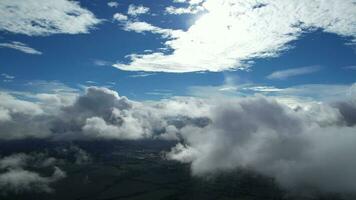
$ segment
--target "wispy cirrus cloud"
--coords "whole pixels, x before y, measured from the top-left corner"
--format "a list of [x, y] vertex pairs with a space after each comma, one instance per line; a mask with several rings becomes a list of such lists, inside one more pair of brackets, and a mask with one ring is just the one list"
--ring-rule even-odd
[[5, 73], [2, 73], [1, 76], [6, 79], [12, 80], [15, 79], [15, 76], [10, 75]]
[[155, 73], [149, 73], [141, 72], [133, 75], [131, 75], [128, 77], [135, 78], [140, 78], [150, 76], [155, 75]]
[[11, 0], [2, 0], [0, 3], [0, 30], [19, 34], [23, 34], [31, 36], [41, 36], [62, 33], [69, 34], [88, 33], [90, 29], [101, 22], [101, 20], [97, 19], [91, 11], [81, 7], [77, 1], [63, 0], [39, 0], [33, 1]]
[[114, 63], [113, 62], [105, 60], [98, 59], [94, 59], [96, 60], [93, 60], [93, 64], [99, 66], [110, 66]]
[[42, 53], [42, 52], [37, 50], [33, 48], [28, 46], [24, 43], [16, 41], [11, 41], [13, 42], [1, 43], [0, 44], [0, 48], [8, 48], [13, 49], [29, 54], [34, 54], [41, 55]]
[[284, 80], [290, 77], [298, 76], [303, 75], [314, 73], [322, 69], [321, 68], [320, 66], [305, 66], [307, 67], [294, 68], [283, 70], [273, 72], [269, 75], [266, 77], [269, 79], [275, 79]]
[[356, 65], [354, 66], [348, 66], [344, 67], [344, 69], [351, 70], [356, 70]]
[[355, 22], [356, 16], [356, 6], [352, 0], [333, 1], [325, 3], [323, 0], [303, 0], [299, 1], [291, 0], [267, 0], [260, 2], [253, 0], [227, 0], [223, 1], [213, 0], [206, 0], [201, 4], [206, 12], [193, 23], [188, 30], [183, 32], [177, 38], [168, 38], [164, 45], [172, 51], [168, 53], [157, 51], [147, 54], [131, 56], [129, 62], [125, 63], [121, 62], [113, 66], [123, 70], [139, 71], [185, 72], [200, 71], [221, 71], [233, 69], [247, 69], [249, 60], [257, 58], [276, 57], [282, 52], [290, 48], [289, 43], [297, 39], [304, 33], [310, 32], [317, 29], [327, 32], [349, 37], [355, 42], [356, 30]]

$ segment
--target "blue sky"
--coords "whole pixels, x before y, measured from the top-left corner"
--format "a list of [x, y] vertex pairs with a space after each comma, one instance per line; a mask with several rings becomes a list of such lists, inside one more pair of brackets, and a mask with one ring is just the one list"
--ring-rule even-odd
[[[176, 47], [169, 46], [164, 42], [178, 40], [184, 37], [189, 37], [189, 30], [194, 26], [199, 27], [199, 22], [210, 13], [218, 13], [211, 17], [225, 15], [206, 6], [211, 1], [187, 1], [182, 3], [171, 1], [108, 1], [78, 1], [72, 5], [91, 13], [93, 22], [83, 25], [87, 31], [77, 30], [72, 33], [59, 25], [56, 30], [49, 33], [34, 33], [32, 29], [22, 32], [6, 27], [6, 12], [1, 14], [0, 31], [0, 71], [2, 75], [0, 85], [1, 89], [31, 90], [27, 83], [36, 81], [59, 82], [73, 88], [93, 85], [109, 87], [132, 99], [157, 99], [172, 96], [191, 95], [191, 87], [217, 87], [229, 84], [239, 85], [248, 84], [280, 88], [286, 88], [312, 84], [335, 85], [352, 85], [356, 80], [356, 70], [355, 29], [355, 17], [349, 17], [343, 21], [344, 14], [335, 17], [343, 19], [339, 23], [333, 19], [324, 19], [330, 21], [328, 26], [322, 25], [326, 22], [316, 19], [309, 25], [302, 25], [296, 30], [282, 32], [284, 39], [280, 35], [266, 34], [266, 37], [276, 37], [277, 43], [271, 42], [262, 47], [258, 46], [259, 39], [267, 40], [275, 38], [262, 38], [263, 33], [253, 33], [245, 41], [252, 41], [243, 47], [245, 38], [243, 27], [237, 27], [235, 35], [224, 36], [224, 32], [210, 33], [216, 37], [221, 36], [217, 41], [207, 38], [201, 41], [206, 43], [206, 47], [216, 48], [216, 46], [229, 53], [223, 53], [212, 50], [207, 51], [206, 56], [217, 55], [216, 59], [210, 61], [204, 57], [204, 49], [199, 49], [193, 42], [194, 48], [186, 44]], [[185, 48], [192, 49], [187, 55], [197, 53], [199, 59], [189, 58], [198, 68], [185, 62], [183, 57], [177, 56], [160, 68], [161, 59], [147, 61], [143, 58], [140, 65], [135, 64], [127, 55], [134, 54], [153, 54], [159, 52], [168, 55]], [[127, 23], [145, 22], [159, 29], [137, 27], [127, 30]], [[170, 5], [176, 8], [192, 8], [188, 14], [168, 13], [167, 9]], [[25, 52], [8, 46], [15, 43], [30, 48], [35, 52]], [[163, 30], [177, 30], [185, 32], [183, 36], [164, 35]], [[247, 7], [246, 13], [259, 9], [267, 9], [268, 5], [258, 7], [251, 5], [240, 5]], [[142, 13], [128, 15], [130, 5], [137, 9], [144, 8]], [[232, 23], [231, 27], [238, 26], [241, 19], [236, 16]], [[115, 13], [126, 16], [125, 20], [115, 20]], [[269, 76], [273, 73], [286, 70], [281, 77]], [[61, 10], [61, 2], [51, 6], [53, 10]], [[10, 1], [0, 2], [0, 7], [15, 4]], [[235, 5], [229, 7], [229, 13], [241, 7]], [[274, 16], [265, 15], [264, 20], [276, 20]], [[176, 64], [179, 70], [173, 72], [168, 68]], [[237, 43], [233, 46], [226, 46], [224, 40]], [[328, 11], [321, 10], [319, 14], [329, 16]], [[344, 1], [340, 9], [353, 1]], [[216, 23], [211, 23], [211, 30], [215, 30]], [[263, 26], [265, 32], [275, 31]], [[201, 22], [199, 28], [209, 27]], [[271, 55], [263, 55], [261, 48]], [[116, 64], [126, 64], [122, 67], [112, 66]], [[202, 38], [210, 36], [202, 32]], [[355, 10], [353, 5], [347, 13]], [[273, 27], [277, 30], [286, 27]], [[247, 26], [252, 32], [255, 28]], [[109, 2], [118, 2], [114, 4], [108, 5]], [[175, 63], [176, 58], [182, 63]], [[217, 20], [225, 20], [224, 16]], [[338, 12], [337, 7], [333, 12]], [[57, 19], [53, 19], [55, 25]], [[228, 54], [227, 58], [222, 58]]]

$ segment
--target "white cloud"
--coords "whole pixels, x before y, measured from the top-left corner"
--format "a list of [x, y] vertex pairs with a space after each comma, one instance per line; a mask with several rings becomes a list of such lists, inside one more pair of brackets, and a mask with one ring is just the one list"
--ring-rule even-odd
[[93, 13], [88, 10], [81, 7], [78, 2], [66, 0], [30, 0], [26, 1], [18, 0], [2, 0], [0, 3], [0, 30], [14, 33], [23, 34], [31, 36], [46, 35], [61, 33], [71, 34], [86, 33], [101, 21], [95, 17]]
[[119, 21], [124, 21], [128, 20], [128, 17], [125, 15], [120, 13], [116, 13], [113, 15], [113, 19], [118, 21], [121, 22]]
[[269, 79], [275, 79], [284, 80], [290, 77], [297, 76], [314, 73], [320, 70], [322, 68], [319, 66], [308, 66], [306, 67], [294, 68], [283, 70], [273, 72], [269, 75], [266, 77]]
[[151, 8], [145, 7], [142, 5], [138, 5], [130, 4], [128, 8], [127, 14], [131, 16], [134, 16], [135, 17], [139, 15], [148, 13], [150, 9]]
[[[252, 98], [228, 99], [221, 98], [211, 102], [211, 110], [207, 113], [213, 122], [204, 127], [186, 126], [179, 130], [183, 139], [183, 144], [179, 144], [168, 153], [168, 158], [190, 163], [193, 175], [201, 176], [212, 173], [237, 169], [246, 169], [255, 171], [274, 178], [282, 187], [294, 190], [311, 190], [315, 189], [326, 192], [355, 192], [356, 186], [353, 180], [356, 176], [356, 161], [352, 153], [356, 150], [352, 141], [356, 140], [355, 131], [356, 116], [352, 115], [353, 123], [348, 125], [343, 124], [343, 120], [338, 110], [326, 104], [306, 103], [300, 105], [304, 106], [312, 106], [307, 109], [292, 109], [273, 98], [266, 98], [262, 96], [257, 96]], [[356, 104], [352, 104], [354, 110]]]
[[0, 43], [0, 48], [9, 48], [21, 51], [22, 52], [29, 54], [35, 54], [40, 55], [43, 53], [39, 51], [26, 45], [26, 44], [16, 41], [13, 41], [10, 43]]
[[119, 3], [114, 1], [111, 1], [107, 3], [108, 6], [114, 8], [115, 8], [119, 6]]
[[263, 0], [259, 1], [251, 0], [206, 0], [202, 5], [206, 12], [193, 23], [188, 30], [181, 34], [177, 38], [169, 39], [165, 42], [166, 47], [172, 49], [171, 53], [154, 52], [150, 54], [130, 56], [131, 60], [128, 64], [119, 63], [113, 66], [123, 70], [143, 71], [185, 72], [200, 71], [220, 71], [232, 69], [245, 69], [248, 65], [248, 61], [255, 58], [273, 57], [278, 56], [281, 52], [290, 48], [289, 42], [298, 39], [302, 33], [309, 32], [319, 28], [325, 32], [337, 34], [341, 36], [349, 36], [354, 39], [356, 35], [356, 28], [355, 24], [356, 14], [356, 6], [352, 0], [338, 0], [334, 1], [312, 0]]

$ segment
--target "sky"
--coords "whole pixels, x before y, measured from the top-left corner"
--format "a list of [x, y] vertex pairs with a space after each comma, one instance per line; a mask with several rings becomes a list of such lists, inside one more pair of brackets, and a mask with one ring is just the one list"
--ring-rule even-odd
[[[0, 141], [43, 139], [54, 141], [91, 140], [130, 140], [151, 139], [176, 141], [176, 145], [165, 155], [167, 159], [190, 164], [192, 176], [203, 176], [207, 174], [239, 168], [247, 168], [273, 178], [284, 188], [298, 191], [302, 190], [356, 194], [356, 160], [354, 155], [356, 136], [356, 0], [156, 0], [118, 1], [96, 0], [85, 1], [55, 0], [0, 0]], [[30, 156], [17, 151], [18, 155], [0, 156], [0, 187], [15, 191], [32, 190], [33, 185], [45, 192], [53, 192], [50, 184], [66, 177], [65, 171], [50, 163], [53, 175], [45, 178], [31, 168]], [[21, 180], [15, 179], [25, 174], [27, 178]], [[46, 162], [45, 157], [37, 162]]]
[[[1, 2], [0, 39], [0, 70], [1, 76], [0, 88], [28, 90], [22, 86], [37, 81], [59, 82], [74, 88], [93, 85], [109, 87], [128, 97], [139, 100], [148, 100], [166, 98], [172, 96], [192, 95], [191, 88], [198, 86], [222, 86], [233, 81], [236, 85], [249, 84], [280, 88], [285, 88], [312, 84], [335, 85], [350, 85], [354, 83], [356, 75], [355, 42], [355, 6], [352, 0], [329, 2], [315, 1], [306, 4], [301, 1], [274, 1], [173, 1], [160, 0], [156, 1], [69, 1], [43, 2], [41, 7], [37, 3], [5, 0]], [[12, 8], [18, 8], [17, 12], [12, 12]], [[288, 17], [279, 16], [288, 13]]]

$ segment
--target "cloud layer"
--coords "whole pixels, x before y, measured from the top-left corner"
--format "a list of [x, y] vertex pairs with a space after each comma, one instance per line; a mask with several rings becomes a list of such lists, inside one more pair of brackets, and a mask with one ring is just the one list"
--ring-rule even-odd
[[[182, 162], [191, 163], [192, 174], [198, 176], [241, 168], [249, 169], [275, 178], [280, 185], [286, 188], [296, 190], [306, 190], [312, 188], [322, 191], [331, 192], [356, 192], [356, 186], [353, 180], [356, 178], [356, 161], [354, 157], [356, 136], [356, 117], [354, 113], [356, 109], [356, 99], [341, 100], [331, 104], [312, 101], [303, 101], [295, 98], [292, 106], [278, 97], [267, 97], [259, 95], [251, 97], [240, 98], [226, 97], [203, 99], [192, 97], [179, 97], [153, 102], [136, 102], [121, 96], [116, 92], [105, 88], [89, 87], [86, 92], [78, 97], [71, 104], [53, 104], [49, 110], [48, 102], [39, 99], [29, 102], [4, 93], [1, 95], [0, 108], [0, 139], [5, 140], [31, 138], [47, 138], [53, 140], [126, 140], [149, 139], [174, 140], [178, 142], [177, 146], [167, 153], [167, 158]], [[11, 160], [1, 165], [13, 165]], [[29, 177], [36, 178], [34, 174]]]
[[33, 1], [11, 0], [2, 0], [0, 3], [0, 30], [4, 31], [32, 36], [47, 35], [61, 33], [71, 34], [86, 33], [100, 22], [90, 11], [81, 7], [78, 2], [66, 0], [41, 0]]
[[202, 3], [206, 13], [199, 17], [189, 29], [175, 38], [166, 41], [165, 45], [172, 50], [172, 53], [156, 52], [139, 55], [135, 54], [130, 57], [131, 61], [127, 64], [118, 63], [113, 66], [123, 70], [138, 71], [190, 72], [195, 71], [220, 71], [232, 69], [242, 69], [248, 67], [247, 61], [254, 58], [274, 57], [278, 55], [283, 51], [289, 48], [288, 43], [299, 38], [302, 34], [319, 29], [329, 33], [333, 33], [350, 38], [355, 41], [356, 31], [355, 20], [356, 6], [352, 0], [339, 0], [331, 2], [326, 2], [322, 0], [292, 0], [288, 1], [282, 0], [275, 1], [265, 0], [258, 1], [252, 0], [207, 0]]

